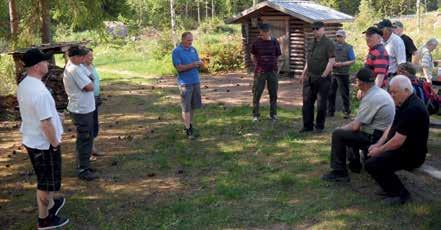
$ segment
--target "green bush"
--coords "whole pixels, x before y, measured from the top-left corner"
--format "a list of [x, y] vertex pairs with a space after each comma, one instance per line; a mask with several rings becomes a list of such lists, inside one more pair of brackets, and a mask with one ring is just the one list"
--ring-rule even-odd
[[1, 81], [0, 88], [0, 95], [6, 95], [15, 94], [16, 86], [14, 70], [14, 62], [12, 56], [5, 54], [1, 54], [0, 57], [0, 83]]

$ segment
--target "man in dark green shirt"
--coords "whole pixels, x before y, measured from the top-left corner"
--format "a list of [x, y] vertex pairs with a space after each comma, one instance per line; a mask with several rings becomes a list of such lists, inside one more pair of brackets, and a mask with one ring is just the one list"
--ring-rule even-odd
[[317, 132], [321, 132], [324, 128], [327, 108], [327, 102], [331, 81], [331, 73], [335, 60], [335, 47], [334, 42], [329, 39], [325, 36], [325, 24], [319, 21], [312, 24], [312, 28], [314, 36], [314, 40], [308, 46], [307, 58], [305, 67], [301, 77], [301, 81], [303, 84], [303, 105], [302, 109], [303, 117], [303, 127], [299, 132], [306, 132], [313, 131], [314, 125], [314, 104], [317, 99], [318, 107], [315, 128]]

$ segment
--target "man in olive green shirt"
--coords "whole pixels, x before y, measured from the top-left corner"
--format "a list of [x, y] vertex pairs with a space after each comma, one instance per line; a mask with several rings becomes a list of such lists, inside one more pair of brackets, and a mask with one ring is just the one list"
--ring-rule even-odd
[[302, 109], [303, 119], [303, 127], [299, 132], [309, 132], [314, 130], [314, 104], [317, 99], [317, 113], [315, 125], [315, 131], [320, 132], [324, 129], [327, 107], [327, 102], [331, 81], [331, 74], [335, 60], [335, 43], [325, 36], [325, 24], [319, 21], [312, 24], [312, 28], [314, 36], [314, 40], [309, 44], [308, 48], [306, 64], [303, 72], [301, 76], [301, 81], [303, 84], [303, 105]]

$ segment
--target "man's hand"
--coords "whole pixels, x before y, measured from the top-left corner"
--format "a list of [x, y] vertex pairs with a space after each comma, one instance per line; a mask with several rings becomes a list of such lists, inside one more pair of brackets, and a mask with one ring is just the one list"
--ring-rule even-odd
[[356, 96], [358, 100], [361, 100], [363, 98], [364, 94], [361, 90], [358, 90], [357, 92], [357, 96]]
[[381, 146], [373, 146], [372, 148], [372, 145], [369, 149], [369, 151], [368, 156], [373, 157], [377, 156], [384, 152]]
[[61, 143], [57, 141], [56, 141], [52, 143], [51, 142], [51, 146], [54, 148], [58, 148], [59, 147]]
[[339, 62], [335, 62], [337, 63], [334, 63], [333, 67], [342, 67], [342, 64]]
[[204, 63], [200, 60], [195, 62], [194, 61], [193, 65], [198, 68], [204, 65]]
[[368, 150], [370, 152], [373, 148], [377, 148], [381, 146], [379, 143], [378, 143], [371, 145]]

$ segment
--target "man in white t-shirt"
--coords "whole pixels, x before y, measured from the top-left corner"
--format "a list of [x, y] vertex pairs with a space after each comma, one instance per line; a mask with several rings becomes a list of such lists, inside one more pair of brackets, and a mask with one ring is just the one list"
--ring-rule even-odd
[[60, 191], [61, 183], [61, 153], [60, 149], [61, 137], [63, 130], [60, 118], [55, 106], [55, 102], [52, 96], [41, 80], [48, 73], [48, 61], [51, 57], [34, 48], [29, 50], [24, 54], [22, 59], [27, 69], [27, 75], [19, 84], [17, 90], [17, 94], [22, 122], [20, 130], [22, 134], [22, 142], [28, 153], [38, 180], [37, 185], [38, 223], [37, 229], [51, 229], [60, 227], [66, 225], [70, 220], [57, 216], [59, 212], [66, 202], [64, 197], [54, 199], [54, 192]]
[[378, 23], [377, 26], [381, 31], [382, 29], [383, 35], [384, 45], [389, 57], [388, 79], [390, 80], [392, 77], [396, 75], [398, 69], [398, 65], [406, 62], [406, 51], [404, 43], [402, 39], [397, 35], [393, 33], [393, 25], [391, 21], [387, 19], [384, 19]]
[[87, 50], [78, 46], [73, 46], [68, 51], [69, 61], [65, 68], [63, 81], [66, 92], [68, 96], [68, 104], [67, 109], [70, 113], [73, 122], [76, 127], [76, 141], [77, 163], [78, 175], [79, 179], [89, 181], [96, 179], [95, 170], [90, 168], [90, 158], [93, 146], [93, 113], [95, 109], [94, 86], [93, 77], [87, 69], [80, 64], [84, 62], [84, 57], [88, 52]]

